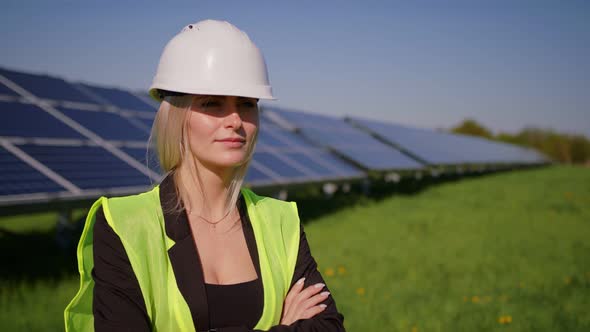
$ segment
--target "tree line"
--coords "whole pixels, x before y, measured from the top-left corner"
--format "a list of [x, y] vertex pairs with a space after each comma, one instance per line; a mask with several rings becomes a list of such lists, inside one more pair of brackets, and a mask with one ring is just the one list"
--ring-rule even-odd
[[496, 134], [484, 126], [471, 119], [467, 119], [449, 131], [456, 133], [482, 137], [493, 140], [510, 143], [526, 147], [534, 148], [553, 160], [557, 162], [573, 164], [590, 164], [590, 140], [583, 135], [577, 134], [561, 133], [551, 129], [546, 129], [530, 127], [525, 128], [515, 134], [503, 132]]

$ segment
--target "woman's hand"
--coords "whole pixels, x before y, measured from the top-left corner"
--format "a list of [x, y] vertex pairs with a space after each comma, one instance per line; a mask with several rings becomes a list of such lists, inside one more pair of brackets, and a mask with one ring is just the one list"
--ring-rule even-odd
[[324, 310], [327, 306], [324, 304], [317, 304], [323, 301], [329, 296], [329, 292], [324, 292], [317, 294], [324, 288], [324, 284], [320, 283], [310, 286], [303, 290], [305, 278], [302, 278], [294, 284], [292, 288], [289, 292], [284, 302], [283, 313], [280, 324], [285, 325], [290, 325], [296, 321], [302, 319], [308, 319], [313, 317]]

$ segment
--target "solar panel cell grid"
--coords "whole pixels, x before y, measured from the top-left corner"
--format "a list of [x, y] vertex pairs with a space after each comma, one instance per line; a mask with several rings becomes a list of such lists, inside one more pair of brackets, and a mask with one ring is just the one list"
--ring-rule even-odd
[[0, 102], [0, 116], [3, 118], [0, 122], [0, 136], [36, 137], [51, 138], [81, 139], [85, 137], [43, 110], [31, 104], [26, 104], [14, 102]]
[[329, 152], [320, 152], [319, 155], [322, 159], [324, 163], [328, 163], [331, 164], [332, 168], [336, 168], [340, 170], [339, 174], [345, 175], [348, 174], [353, 174], [360, 175], [365, 174], [349, 163], [343, 161]]
[[255, 167], [251, 166], [250, 166], [246, 175], [245, 180], [246, 183], [253, 183], [273, 180]]
[[274, 147], [288, 147], [288, 144], [287, 144], [280, 140], [278, 140], [267, 131], [269, 130], [261, 129], [258, 134], [258, 138], [257, 145], [263, 145]]
[[366, 168], [371, 170], [382, 171], [393, 169], [405, 170], [406, 169], [419, 169], [423, 167], [423, 165], [411, 159], [392, 149], [388, 150], [382, 149], [376, 149], [357, 147], [351, 147], [341, 146], [337, 150], [344, 155], [362, 164]]
[[66, 115], [103, 138], [109, 140], [148, 141], [149, 133], [135, 126], [125, 118], [117, 114], [103, 111], [85, 111], [59, 107], [58, 109]]
[[154, 122], [154, 119], [149, 119], [141, 117], [134, 117], [135, 120], [139, 121], [145, 125], [146, 127], [151, 129]]
[[306, 168], [311, 170], [313, 172], [322, 177], [338, 177], [341, 175], [336, 172], [319, 163], [315, 160], [311, 159], [309, 156], [304, 153], [300, 152], [291, 152], [284, 155], [295, 161]]
[[[138, 161], [143, 165], [146, 165], [148, 168], [157, 173], [161, 173], [158, 157], [155, 150], [150, 150], [148, 153], [146, 148], [134, 148], [124, 147], [120, 149]], [[149, 159], [149, 161], [146, 160]]]
[[288, 178], [304, 178], [307, 176], [303, 172], [291, 166], [269, 153], [265, 152], [256, 152], [253, 157], [256, 161], [269, 168], [281, 176]]
[[116, 106], [122, 109], [155, 112], [153, 105], [147, 103], [137, 97], [129, 92], [123, 90], [111, 88], [98, 87], [84, 84], [81, 84], [82, 87], [88, 89], [93, 93], [97, 95], [102, 99], [106, 100], [109, 104]]
[[132, 186], [146, 186], [150, 185], [150, 181], [147, 176], [130, 166], [107, 151], [100, 147], [85, 146], [81, 147], [57, 146], [42, 146], [25, 144], [18, 146], [24, 151], [42, 163], [55, 172], [82, 189], [101, 189]]
[[280, 130], [273, 130], [273, 133], [275, 137], [275, 140], [279, 140], [291, 146], [301, 147], [306, 148], [314, 148], [316, 147], [310, 144], [310, 143], [306, 141], [298, 135], [294, 133], [284, 130], [278, 131]]
[[366, 134], [354, 129], [348, 130], [341, 130], [319, 129], [314, 127], [312, 128], [302, 128], [302, 133], [319, 144], [323, 145], [336, 147], [339, 146], [358, 146], [362, 147], [373, 146], [383, 146], [383, 144]]
[[3, 69], [0, 69], [0, 75], [2, 75], [34, 95], [40, 98], [47, 99], [78, 102], [89, 103], [96, 103], [92, 99], [85, 95], [80, 91], [64, 80], [52, 77], [16, 72]]
[[424, 166], [415, 160], [401, 153], [397, 150], [379, 141], [368, 134], [356, 128], [340, 119], [314, 114], [305, 113], [272, 109], [271, 112], [275, 112], [283, 119], [299, 129], [300, 133], [318, 145], [329, 147], [367, 169], [383, 171], [387, 170], [404, 169], [418, 169]]
[[24, 162], [2, 147], [0, 147], [0, 196], [5, 195], [13, 195], [28, 194], [42, 192], [52, 193], [66, 190], [56, 183]]
[[[288, 131], [280, 127], [266, 117], [266, 113], [262, 113], [260, 121], [260, 129], [257, 150], [259, 152], [264, 152], [273, 151], [283, 157], [282, 163], [287, 163], [297, 169], [298, 173], [304, 172], [308, 180], [318, 180], [330, 178], [355, 177], [364, 176], [359, 170], [350, 166], [341, 160], [334, 159], [329, 153], [323, 152], [321, 148], [315, 147], [296, 134]], [[264, 165], [274, 170], [274, 165]], [[328, 160], [323, 159], [325, 156], [329, 156]]]

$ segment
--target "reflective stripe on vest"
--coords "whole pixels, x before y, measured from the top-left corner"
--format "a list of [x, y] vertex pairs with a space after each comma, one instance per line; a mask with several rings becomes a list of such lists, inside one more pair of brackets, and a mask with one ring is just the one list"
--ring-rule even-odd
[[[108, 223], [121, 240], [139, 283], [153, 331], [195, 331], [189, 308], [178, 288], [167, 250], [174, 245], [174, 241], [167, 237], [165, 230], [165, 224], [159, 196], [159, 185], [152, 190], [138, 195], [110, 198], [100, 197], [90, 209], [78, 247], [78, 267], [81, 281], [78, 293], [64, 311], [66, 332], [94, 331], [94, 319], [92, 311], [92, 301], [94, 282], [91, 275], [93, 264], [93, 229], [96, 211], [102, 206]], [[279, 324], [283, 304], [292, 280], [298, 253], [300, 230], [297, 208], [294, 202], [285, 202], [271, 198], [258, 196], [248, 189], [242, 189], [256, 241], [264, 294], [264, 305], [262, 315], [255, 328], [265, 330]]]

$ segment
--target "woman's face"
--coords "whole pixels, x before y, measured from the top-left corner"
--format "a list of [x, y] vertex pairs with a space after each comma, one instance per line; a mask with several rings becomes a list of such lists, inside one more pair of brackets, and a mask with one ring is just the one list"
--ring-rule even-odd
[[229, 96], [195, 96], [188, 119], [188, 131], [191, 151], [200, 163], [206, 167], [215, 169], [224, 168], [232, 168], [243, 164], [246, 160], [251, 147], [254, 143], [259, 124], [257, 99], [253, 98]]

